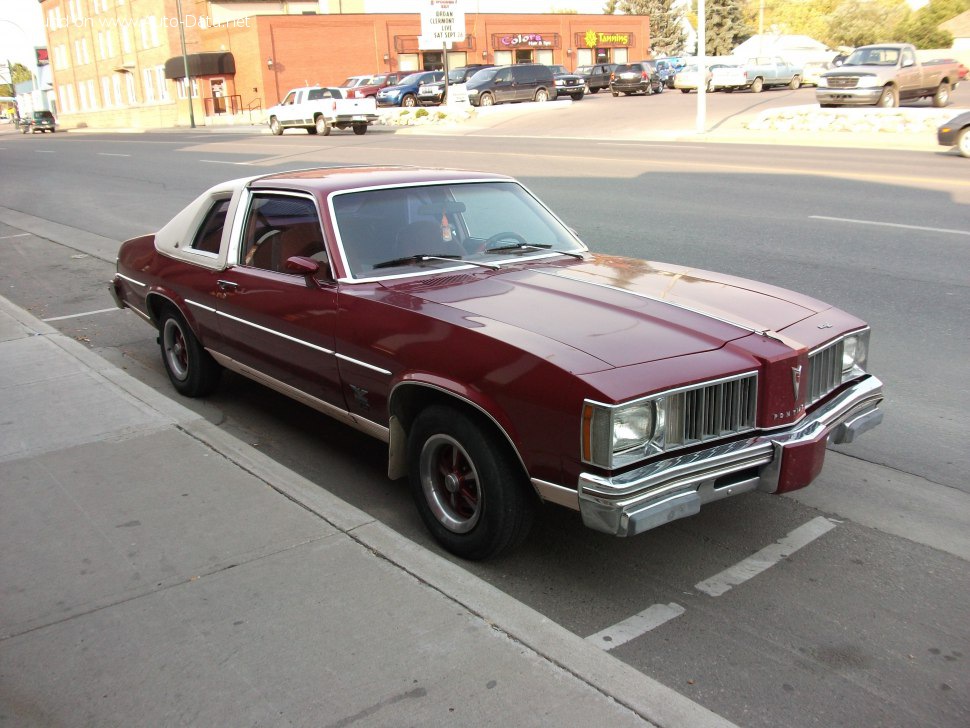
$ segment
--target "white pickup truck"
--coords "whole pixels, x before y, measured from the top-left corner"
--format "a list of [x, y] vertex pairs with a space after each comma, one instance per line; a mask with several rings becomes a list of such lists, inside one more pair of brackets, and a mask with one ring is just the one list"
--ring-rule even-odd
[[313, 86], [292, 89], [279, 104], [267, 109], [267, 119], [270, 129], [274, 135], [281, 135], [286, 128], [302, 128], [313, 134], [329, 135], [331, 128], [343, 129], [352, 128], [354, 133], [360, 135], [366, 133], [368, 126], [379, 118], [374, 98], [344, 98], [340, 88]]

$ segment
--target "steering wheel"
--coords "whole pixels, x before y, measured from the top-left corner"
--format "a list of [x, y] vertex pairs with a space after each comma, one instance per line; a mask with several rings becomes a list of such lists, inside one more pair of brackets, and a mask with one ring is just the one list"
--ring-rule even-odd
[[527, 245], [527, 242], [524, 237], [514, 232], [508, 231], [503, 231], [492, 235], [484, 241], [484, 249], [487, 250], [500, 241], [513, 241], [521, 245]]
[[245, 255], [244, 264], [248, 266], [252, 265], [256, 253], [259, 247], [270, 238], [282, 232], [282, 230], [273, 228], [263, 233], [252, 245]]

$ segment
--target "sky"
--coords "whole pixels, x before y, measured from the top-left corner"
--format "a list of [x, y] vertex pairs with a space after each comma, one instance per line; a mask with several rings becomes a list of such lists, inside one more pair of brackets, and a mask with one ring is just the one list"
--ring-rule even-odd
[[0, 0], [0, 63], [4, 63], [8, 60], [12, 63], [21, 63], [31, 69], [34, 65], [34, 46], [46, 46], [46, 42], [41, 7], [37, 0]]

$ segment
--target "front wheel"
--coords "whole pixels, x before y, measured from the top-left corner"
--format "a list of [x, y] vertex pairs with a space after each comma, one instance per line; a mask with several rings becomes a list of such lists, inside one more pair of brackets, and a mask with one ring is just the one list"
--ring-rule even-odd
[[330, 134], [331, 126], [325, 117], [321, 114], [316, 117], [315, 122], [315, 129], [316, 133], [326, 136]]
[[941, 108], [945, 107], [949, 103], [950, 95], [950, 86], [945, 82], [941, 82], [936, 91], [932, 99], [932, 103], [934, 107]]
[[617, 97], [619, 96], [619, 92], [614, 90], [612, 91], [612, 95], [613, 97]]
[[480, 560], [492, 557], [517, 545], [528, 535], [536, 507], [526, 477], [506, 442], [488, 425], [453, 407], [436, 405], [425, 409], [415, 420], [408, 437], [408, 466], [412, 495], [422, 519], [436, 540], [449, 552], [466, 559]]
[[898, 100], [895, 89], [891, 86], [887, 86], [883, 90], [877, 102], [877, 106], [885, 108], [890, 108], [898, 106]]
[[707, 87], [707, 92], [709, 93], [713, 93], [716, 91], [716, 87], [714, 81], [712, 80], [708, 82]]
[[681, 88], [683, 89], [680, 89], [683, 94], [688, 94], [690, 91], [690, 89], [685, 88]]
[[279, 121], [275, 116], [270, 121], [270, 129], [273, 135], [281, 136], [283, 132], [283, 128]]
[[764, 88], [764, 84], [763, 79], [759, 77], [755, 79], [751, 84], [750, 88], [751, 92], [756, 93], [762, 92]]
[[159, 341], [163, 362], [167, 373], [173, 385], [178, 392], [188, 397], [201, 397], [211, 392], [217, 386], [221, 373], [221, 368], [204, 349], [181, 315], [172, 308], [166, 307], [159, 319]]
[[794, 76], [788, 85], [791, 90], [797, 90], [801, 85], [801, 80], [799, 76]]
[[412, 94], [406, 94], [401, 101], [401, 106], [410, 108], [417, 106], [417, 101], [416, 97]]
[[481, 95], [479, 102], [481, 106], [486, 107], [491, 107], [494, 103], [494, 98], [490, 93], [486, 93]]
[[961, 156], [966, 158], [970, 158], [970, 127], [966, 127], [960, 132], [957, 138], [957, 143], [956, 147]]

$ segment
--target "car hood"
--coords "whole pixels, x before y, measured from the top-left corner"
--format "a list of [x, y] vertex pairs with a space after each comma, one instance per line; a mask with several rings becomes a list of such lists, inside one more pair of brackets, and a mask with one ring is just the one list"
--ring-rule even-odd
[[598, 368], [620, 367], [718, 349], [726, 343], [756, 332], [777, 332], [830, 306], [790, 291], [729, 276], [639, 260], [608, 256], [595, 256], [581, 263], [524, 267], [512, 266], [493, 272], [423, 278], [418, 281], [386, 281], [384, 286], [424, 301], [460, 310], [468, 327], [487, 329], [490, 322], [501, 322], [503, 331], [513, 327], [584, 353], [606, 365]]

